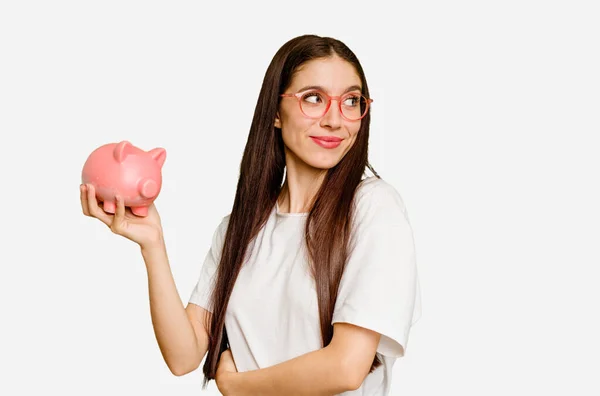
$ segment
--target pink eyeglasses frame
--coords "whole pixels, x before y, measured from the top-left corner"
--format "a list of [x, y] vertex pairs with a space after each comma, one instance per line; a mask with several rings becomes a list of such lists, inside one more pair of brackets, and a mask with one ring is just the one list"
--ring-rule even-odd
[[[360, 118], [356, 119], [350, 119], [346, 117], [343, 113], [341, 106], [343, 99], [349, 96], [357, 94], [354, 92], [349, 92], [340, 96], [333, 96], [329, 95], [321, 90], [317, 89], [309, 89], [294, 93], [280, 94], [281, 97], [296, 97], [298, 101], [298, 104], [302, 113], [305, 117], [313, 119], [317, 119], [322, 117], [326, 115], [330, 108], [331, 104], [333, 100], [338, 100], [338, 108], [342, 117], [346, 120], [352, 122], [359, 121], [367, 115], [370, 108], [370, 104], [375, 100], [365, 97], [366, 101], [366, 108], [364, 114]], [[302, 103], [301, 105], [302, 96], [309, 92], [316, 92], [322, 95], [328, 99], [327, 106], [322, 116], [317, 117], [312, 117], [307, 115], [302, 109]], [[363, 93], [359, 94], [364, 97]]]

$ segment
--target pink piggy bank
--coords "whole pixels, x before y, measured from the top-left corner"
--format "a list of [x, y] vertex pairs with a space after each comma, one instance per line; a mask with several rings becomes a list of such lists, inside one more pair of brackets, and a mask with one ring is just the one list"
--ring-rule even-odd
[[102, 201], [104, 212], [115, 213], [116, 206], [115, 195], [119, 194], [124, 200], [124, 205], [130, 208], [135, 215], [143, 217], [147, 216], [148, 208], [157, 197], [161, 189], [162, 183], [161, 170], [166, 158], [166, 150], [162, 148], [155, 148], [147, 152], [134, 146], [129, 141], [122, 141], [118, 143], [112, 143], [104, 145], [94, 150], [85, 162], [82, 172], [82, 182], [92, 184], [95, 188], [97, 198]]

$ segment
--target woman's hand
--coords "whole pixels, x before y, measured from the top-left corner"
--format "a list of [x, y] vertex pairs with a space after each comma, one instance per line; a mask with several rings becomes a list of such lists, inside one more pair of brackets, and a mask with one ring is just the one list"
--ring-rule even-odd
[[109, 227], [113, 233], [126, 237], [139, 245], [143, 248], [151, 246], [161, 242], [162, 238], [162, 227], [159, 215], [154, 204], [149, 205], [147, 216], [141, 217], [133, 214], [129, 208], [125, 208], [123, 198], [116, 196], [116, 209], [114, 215], [107, 213], [99, 206], [93, 185], [88, 184], [80, 186], [80, 195], [82, 210], [84, 215], [97, 218]]
[[233, 373], [237, 373], [237, 369], [231, 353], [230, 349], [226, 349], [221, 355], [219, 360], [215, 377], [215, 381], [217, 386], [219, 390], [223, 395], [227, 395], [227, 381]]

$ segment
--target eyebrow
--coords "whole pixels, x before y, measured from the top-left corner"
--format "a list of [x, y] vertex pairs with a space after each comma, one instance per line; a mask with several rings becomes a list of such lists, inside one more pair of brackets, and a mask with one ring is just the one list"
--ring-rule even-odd
[[[316, 85], [309, 85], [311, 86], [306, 86], [298, 90], [298, 92], [303, 92], [303, 91], [315, 89], [326, 92], [328, 91], [324, 88], [320, 86]], [[357, 90], [362, 92], [361, 86], [357, 85], [353, 85], [349, 87], [342, 93], [344, 94], [351, 91]]]

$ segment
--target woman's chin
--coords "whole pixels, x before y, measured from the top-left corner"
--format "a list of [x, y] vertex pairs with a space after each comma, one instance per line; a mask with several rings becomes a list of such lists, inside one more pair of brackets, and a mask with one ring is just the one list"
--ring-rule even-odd
[[332, 156], [325, 156], [317, 158], [312, 158], [306, 163], [310, 166], [314, 168], [325, 170], [335, 167], [339, 162], [340, 159], [336, 157]]

